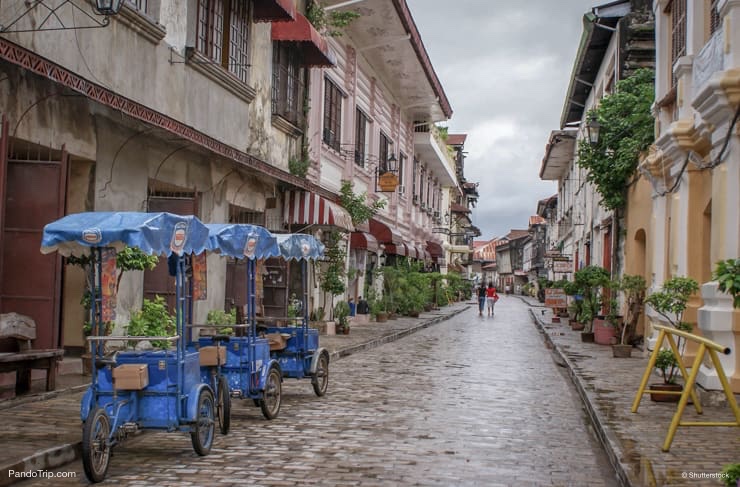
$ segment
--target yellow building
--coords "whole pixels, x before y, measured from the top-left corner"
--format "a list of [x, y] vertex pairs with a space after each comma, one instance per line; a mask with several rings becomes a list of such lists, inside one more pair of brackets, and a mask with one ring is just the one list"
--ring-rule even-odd
[[[711, 273], [717, 261], [740, 256], [740, 132], [736, 122], [740, 108], [740, 0], [655, 0], [653, 5], [656, 22], [656, 145], [640, 168], [652, 186], [652, 220], [631, 226], [629, 235], [635, 255], [639, 255], [640, 224], [651, 230], [644, 233], [646, 245], [645, 265], [650, 269], [650, 286], [655, 290], [666, 280], [675, 276], [690, 276], [701, 284], [701, 295], [693, 296], [684, 317], [686, 321], [698, 324], [695, 331], [733, 350], [732, 354], [720, 358], [735, 393], [740, 392], [740, 310], [734, 310], [731, 297], [718, 291], [716, 282], [711, 282]], [[714, 369], [702, 365], [697, 382], [705, 389], [714, 390], [721, 389]], [[661, 322], [656, 314], [648, 312], [649, 322]]]

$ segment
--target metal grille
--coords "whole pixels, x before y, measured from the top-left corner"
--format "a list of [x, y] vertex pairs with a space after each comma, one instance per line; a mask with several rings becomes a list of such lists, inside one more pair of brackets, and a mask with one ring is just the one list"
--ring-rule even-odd
[[[669, 4], [667, 8], [671, 16], [672, 55], [671, 60], [671, 72], [673, 73], [673, 67], [678, 59], [686, 54], [686, 0], [672, 0]], [[672, 85], [676, 85], [677, 81], [672, 73]]]
[[274, 42], [273, 47], [273, 74], [272, 97], [272, 114], [280, 116], [297, 126], [303, 126], [303, 118], [302, 101], [304, 97], [305, 86], [301, 78], [301, 65], [300, 52], [293, 43], [281, 42]]
[[228, 70], [243, 82], [247, 83], [247, 77], [249, 64], [248, 60], [249, 32], [249, 6], [251, 2], [246, 2], [242, 0], [230, 0], [229, 56], [228, 57]]
[[253, 211], [236, 206], [230, 204], [229, 213], [229, 223], [244, 224], [249, 224], [263, 226], [265, 225], [265, 213], [261, 212]]
[[193, 200], [195, 197], [195, 193], [190, 191], [173, 191], [155, 190], [151, 190], [149, 194], [150, 198], [159, 198], [176, 199], [180, 199]]
[[404, 180], [405, 180], [404, 176], [405, 168], [407, 157], [403, 152], [400, 151], [398, 161], [398, 175], [400, 188], [404, 188]]
[[340, 152], [341, 132], [341, 110], [342, 94], [336, 85], [329, 79], [325, 77], [324, 117], [324, 122], [323, 139], [324, 143]]
[[720, 23], [721, 21], [717, 6], [720, 0], [711, 0], [710, 5], [710, 35], [715, 33], [720, 27]]
[[389, 155], [389, 150], [390, 142], [387, 136], [381, 132], [379, 139], [379, 152], [378, 156], [379, 160], [379, 170], [381, 174], [386, 172], [387, 168], [387, 163]]

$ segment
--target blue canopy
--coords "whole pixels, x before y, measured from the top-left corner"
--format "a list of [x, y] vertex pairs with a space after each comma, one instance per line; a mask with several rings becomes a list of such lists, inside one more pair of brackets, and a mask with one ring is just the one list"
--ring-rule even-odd
[[302, 259], [311, 260], [322, 258], [324, 254], [324, 245], [313, 236], [304, 234], [276, 234], [282, 256], [285, 260], [289, 260], [293, 259], [298, 260]]
[[65, 256], [84, 253], [88, 247], [114, 247], [119, 250], [126, 246], [135, 247], [148, 254], [162, 255], [200, 253], [207, 249], [208, 241], [208, 231], [204, 224], [194, 216], [183, 216], [167, 213], [120, 212], [88, 212], [68, 215], [45, 226], [41, 244], [41, 252], [45, 254], [56, 251]]
[[236, 258], [263, 259], [280, 256], [280, 251], [275, 236], [263, 227], [247, 224], [206, 224], [209, 234], [209, 250], [215, 251], [227, 256]]

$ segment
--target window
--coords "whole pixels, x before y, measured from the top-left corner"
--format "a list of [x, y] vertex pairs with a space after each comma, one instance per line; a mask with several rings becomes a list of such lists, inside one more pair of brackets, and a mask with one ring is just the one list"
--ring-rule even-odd
[[341, 116], [342, 94], [337, 86], [327, 78], [325, 78], [324, 111], [323, 142], [337, 151], [340, 151], [341, 131]]
[[355, 163], [359, 166], [364, 168], [367, 148], [367, 132], [369, 119], [361, 110], [357, 109], [356, 114], [356, 119], [355, 148], [354, 155]]
[[263, 226], [265, 223], [265, 213], [263, 212], [252, 211], [244, 208], [233, 205], [229, 205], [229, 223], [258, 225]]
[[422, 165], [420, 172], [419, 185], [419, 202], [424, 203], [424, 195], [425, 173], [425, 169]]
[[418, 159], [414, 158], [412, 166], [412, 195], [414, 203], [418, 203], [418, 194], [417, 190], [418, 190], [417, 180], [419, 173], [419, 163]]
[[404, 190], [404, 180], [405, 180], [404, 176], [405, 168], [407, 157], [403, 152], [400, 151], [398, 161], [398, 176], [400, 188]]
[[378, 157], [379, 171], [380, 174], [387, 172], [387, 162], [389, 157], [390, 147], [390, 142], [387, 136], [381, 132], [380, 134], [379, 149]]
[[250, 2], [235, 0], [198, 0], [197, 43], [197, 50], [245, 83], [247, 82], [248, 64], [249, 10]]
[[717, 6], [720, 0], [710, 0], [710, 10], [709, 14], [710, 24], [710, 35], [714, 34], [720, 27], [720, 21], [721, 21]]
[[146, 13], [147, 11], [147, 5], [148, 1], [146, 0], [126, 0], [127, 3], [133, 8], [141, 12]]
[[273, 70], [272, 93], [272, 113], [281, 117], [300, 128], [303, 124], [303, 103], [305, 86], [303, 81], [304, 71], [301, 67], [301, 52], [294, 42], [273, 42]]
[[[671, 73], [673, 67], [678, 59], [686, 54], [686, 0], [671, 0], [666, 8], [666, 12], [670, 14], [671, 20], [671, 67]], [[677, 81], [672, 74], [672, 85], [675, 86]]]

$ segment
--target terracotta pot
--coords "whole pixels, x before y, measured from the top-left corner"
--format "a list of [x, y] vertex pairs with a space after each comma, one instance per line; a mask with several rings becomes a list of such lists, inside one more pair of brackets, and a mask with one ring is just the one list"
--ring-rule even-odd
[[595, 337], [594, 339], [595, 343], [603, 345], [609, 345], [611, 338], [616, 337], [616, 330], [613, 326], [608, 326], [604, 320], [594, 320], [594, 329], [593, 329]]
[[[657, 402], [678, 402], [681, 396], [677, 394], [663, 394], [659, 392], [657, 393], [651, 393], [650, 396], [652, 401]], [[682, 391], [684, 387], [680, 384], [674, 384], [656, 383], [648, 385], [650, 390], [663, 391]]]
[[376, 322], [386, 322], [388, 319], [388, 313], [386, 312], [378, 312], [376, 316]]
[[409, 311], [408, 316], [411, 317], [418, 318], [420, 314], [418, 311]]
[[585, 324], [576, 322], [577, 321], [572, 321], [571, 323], [571, 327], [573, 331], [581, 331], [585, 328]]
[[348, 335], [350, 332], [350, 327], [348, 326], [344, 326], [342, 330], [342, 332], [344, 335]]
[[552, 323], [560, 323], [560, 317], [555, 316], [553, 317], [552, 318]]
[[631, 357], [632, 346], [628, 344], [627, 345], [621, 344], [612, 344], [613, 353], [613, 357], [618, 358], [627, 358]]
[[594, 333], [592, 332], [582, 332], [581, 334], [581, 338], [582, 342], [587, 343], [593, 343], [594, 341]]

